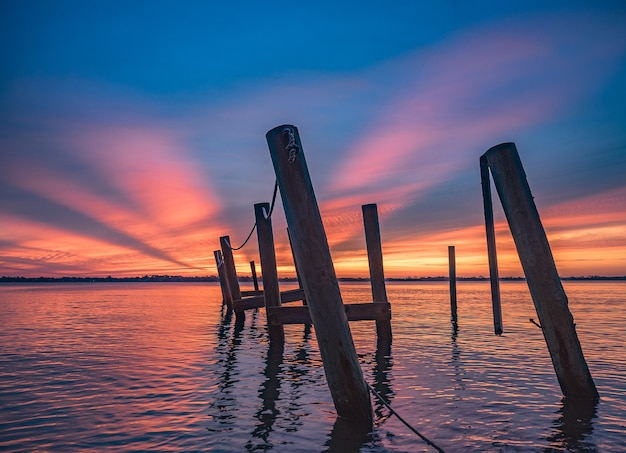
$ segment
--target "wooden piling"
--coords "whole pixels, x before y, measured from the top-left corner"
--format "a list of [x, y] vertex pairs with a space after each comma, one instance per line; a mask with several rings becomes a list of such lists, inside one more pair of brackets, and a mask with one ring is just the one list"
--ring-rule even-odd
[[[388, 303], [385, 282], [383, 263], [383, 258], [378, 213], [376, 204], [367, 204], [362, 206], [362, 210], [366, 243], [370, 276], [371, 287], [374, 303]], [[376, 320], [377, 337], [382, 339], [386, 338], [391, 339], [392, 335], [390, 321], [386, 320]]]
[[269, 213], [270, 203], [259, 203], [254, 205], [257, 230], [258, 245], [261, 264], [261, 268], [263, 283], [263, 295], [265, 303], [267, 320], [268, 332], [270, 343], [284, 340], [284, 333], [282, 325], [272, 325], [270, 321], [270, 314], [269, 307], [279, 307], [281, 304], [281, 298], [278, 279], [275, 251], [271, 218], [266, 218], [266, 213]]
[[[233, 254], [231, 249], [229, 236], [222, 236], [220, 239], [220, 244], [222, 252], [225, 271], [226, 280], [233, 300], [240, 300], [242, 297], [235, 266]], [[236, 320], [241, 320], [245, 319], [244, 311], [235, 311]]]
[[598, 393], [585, 360], [568, 304], [568, 300], [561, 283], [546, 235], [533, 199], [520, 158], [514, 143], [503, 143], [490, 149], [483, 155], [489, 167], [511, 231], [554, 367], [564, 396], [574, 399], [598, 399]]
[[486, 157], [483, 155], [480, 159], [481, 182], [483, 198], [483, 202], [489, 263], [490, 281], [494, 327], [494, 331], [496, 335], [501, 335], [503, 331], [500, 290], [495, 236], [495, 232], [493, 212], [489, 172], [489, 168]]
[[453, 323], [457, 323], [457, 303], [456, 280], [456, 269], [455, 250], [455, 246], [448, 246], [449, 268], [449, 284], [450, 292], [451, 314], [451, 319]]
[[314, 324], [327, 381], [339, 417], [372, 423], [372, 412], [368, 389], [361, 370], [343, 305], [341, 295], [320, 213], [310, 178], [297, 128], [291, 125], [283, 125], [270, 130], [266, 136], [281, 195], [286, 218], [294, 248], [294, 253], [299, 270], [311, 317]]
[[233, 310], [233, 300], [228, 285], [225, 273], [225, 269], [222, 254], [220, 250], [215, 250], [214, 255], [216, 263], [220, 285], [223, 297], [223, 302], [227, 307], [228, 312]]
[[253, 279], [254, 291], [257, 292], [259, 291], [259, 286], [256, 271], [255, 262], [252, 260], [250, 263], [252, 279]]

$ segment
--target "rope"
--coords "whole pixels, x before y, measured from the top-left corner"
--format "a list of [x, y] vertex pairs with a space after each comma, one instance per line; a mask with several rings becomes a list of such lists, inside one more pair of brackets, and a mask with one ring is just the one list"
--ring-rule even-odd
[[275, 182], [272, 199], [269, 213], [266, 212], [264, 207], [263, 209], [263, 213], [266, 220], [270, 219], [271, 216], [273, 212], [278, 188], [277, 179]]
[[288, 139], [288, 143], [284, 148], [289, 152], [288, 161], [289, 163], [293, 163], [295, 161], [296, 155], [299, 151], [299, 147], [296, 143], [295, 134], [292, 128], [286, 127], [283, 131], [283, 135], [287, 135]]
[[382, 396], [376, 392], [368, 382], [365, 383], [374, 396], [380, 400], [400, 421], [412, 431], [416, 434], [427, 444], [432, 447], [436, 450], [441, 453], [445, 453], [444, 450], [439, 447], [423, 435], [420, 433], [401, 417]]
[[228, 240], [225, 240], [225, 241], [227, 245], [232, 251], [236, 251], [239, 250], [245, 246], [251, 237], [256, 227], [256, 223], [255, 223], [252, 228], [249, 234], [244, 242], [241, 246], [237, 247], [232, 247]]
[[[246, 239], [241, 246], [237, 247], [232, 247], [228, 239], [224, 239], [226, 244], [233, 252], [239, 250], [245, 246], [250, 239], [257, 225], [256, 221]], [[269, 213], [266, 213], [265, 209], [263, 209], [263, 212], [265, 219], [269, 219], [273, 213], [278, 187], [277, 180], [275, 183], [273, 193], [272, 200]]]

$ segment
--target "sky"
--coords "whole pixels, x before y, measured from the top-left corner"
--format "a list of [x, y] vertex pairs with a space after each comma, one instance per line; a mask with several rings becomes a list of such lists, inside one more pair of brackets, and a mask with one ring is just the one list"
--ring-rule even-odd
[[[0, 276], [67, 276], [216, 275], [213, 251], [219, 249], [219, 236], [229, 235], [233, 246], [242, 244], [254, 223], [254, 204], [271, 200], [275, 176], [264, 134], [282, 123], [297, 125], [338, 277], [365, 277], [368, 272], [360, 205], [378, 204], [386, 277], [448, 275], [448, 245], [456, 246], [457, 276], [489, 275], [478, 157], [501, 142], [515, 142], [561, 276], [626, 275], [626, 4], [622, 1], [426, 1], [206, 2], [58, 0], [54, 2], [4, 0], [0, 10]], [[523, 276], [501, 204], [493, 191], [499, 266], [501, 276]], [[280, 196], [272, 218], [280, 277], [295, 276]], [[235, 256], [239, 274], [250, 275], [249, 260], [259, 261], [255, 235]]]

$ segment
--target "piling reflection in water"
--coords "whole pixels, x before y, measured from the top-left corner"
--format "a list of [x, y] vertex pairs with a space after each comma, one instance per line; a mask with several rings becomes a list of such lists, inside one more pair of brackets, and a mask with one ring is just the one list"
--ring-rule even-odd
[[597, 404], [597, 400], [572, 400], [568, 398], [563, 398], [562, 403], [562, 407], [557, 411], [558, 419], [552, 424], [555, 428], [556, 432], [547, 438], [556, 448], [563, 449], [567, 451], [576, 451], [593, 452], [598, 451], [594, 442], [590, 440], [591, 435], [593, 431], [593, 421], [596, 416]]

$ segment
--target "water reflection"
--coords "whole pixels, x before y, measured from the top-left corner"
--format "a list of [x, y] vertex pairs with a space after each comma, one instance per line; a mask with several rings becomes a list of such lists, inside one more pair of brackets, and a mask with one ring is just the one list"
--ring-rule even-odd
[[597, 405], [597, 400], [572, 400], [565, 397], [562, 401], [562, 405], [557, 412], [559, 418], [552, 423], [555, 429], [553, 434], [548, 437], [548, 441], [556, 448], [568, 451], [593, 452], [597, 451], [597, 447], [592, 440], [593, 425], [593, 421], [596, 417]]
[[[256, 418], [260, 421], [252, 433], [252, 439], [260, 439], [268, 449], [272, 448], [268, 441], [270, 433], [272, 432], [274, 423], [280, 411], [276, 408], [276, 403], [279, 398], [280, 394], [281, 379], [279, 374], [281, 366], [283, 362], [284, 342], [280, 341], [274, 341], [269, 344], [266, 360], [266, 366], [263, 375], [266, 377], [259, 391], [259, 396], [263, 404], [256, 413]], [[251, 439], [246, 445], [246, 450], [251, 451], [258, 450], [258, 446]]]
[[[237, 408], [237, 401], [233, 394], [232, 388], [237, 381], [237, 374], [236, 367], [237, 363], [236, 352], [241, 344], [242, 326], [236, 325], [232, 337], [229, 344], [229, 340], [231, 329], [232, 311], [227, 310], [218, 328], [217, 333], [218, 341], [216, 351], [218, 357], [217, 364], [218, 368], [221, 372], [218, 379], [219, 393], [218, 399], [212, 403], [210, 407], [217, 409], [217, 413], [211, 417], [220, 425], [235, 425], [235, 419], [234, 413]], [[213, 430], [207, 427], [210, 431], [220, 431], [225, 428]]]
[[[390, 377], [389, 377], [392, 366], [392, 361], [391, 348], [392, 342], [391, 338], [379, 337], [377, 341], [377, 347], [375, 355], [375, 360], [373, 370], [373, 376], [374, 382], [373, 387], [376, 392], [383, 397], [389, 404], [393, 398], [394, 394], [391, 387]], [[377, 425], [381, 425], [391, 414], [386, 408], [383, 403], [374, 397], [374, 414]]]
[[327, 448], [325, 452], [347, 453], [358, 452], [363, 445], [369, 440], [369, 435], [371, 431], [371, 424], [337, 417], [328, 441], [324, 444]]

